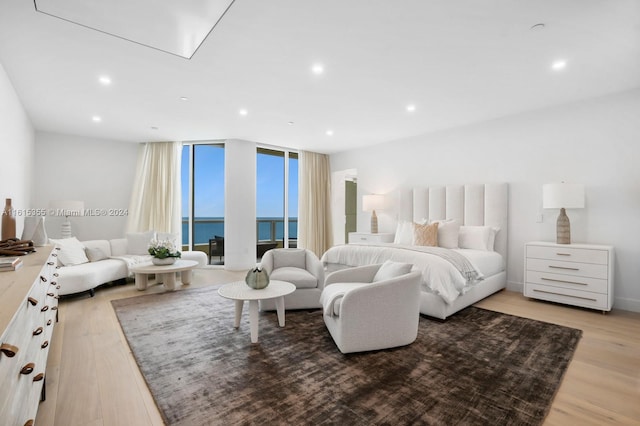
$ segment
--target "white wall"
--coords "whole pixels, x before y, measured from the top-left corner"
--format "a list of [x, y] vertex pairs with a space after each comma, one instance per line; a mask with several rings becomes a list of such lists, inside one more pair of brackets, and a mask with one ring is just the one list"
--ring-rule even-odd
[[[36, 132], [35, 148], [34, 183], [33, 206], [48, 209], [50, 200], [83, 200], [86, 209], [107, 211], [106, 215], [101, 213], [97, 216], [74, 217], [70, 218], [73, 235], [80, 240], [122, 238], [126, 231], [127, 217], [118, 210], [128, 210], [137, 161], [138, 144], [51, 133]], [[49, 238], [59, 238], [63, 217], [47, 216], [45, 222]]]
[[[0, 195], [0, 210], [4, 207], [6, 198], [11, 198], [13, 208], [19, 211], [33, 207], [31, 203], [31, 190], [34, 144], [34, 129], [1, 63], [0, 65]], [[22, 233], [24, 217], [16, 214], [16, 233], [19, 238]]]
[[[555, 224], [558, 210], [542, 210], [541, 190], [544, 183], [561, 182], [583, 183], [586, 187], [586, 209], [569, 211], [573, 241], [614, 245], [616, 251], [615, 272], [615, 308], [640, 311], [640, 260], [640, 118], [640, 89], [620, 94], [482, 123], [332, 155], [331, 164], [333, 172], [355, 168], [358, 172], [359, 204], [362, 194], [371, 193], [390, 194], [390, 199], [397, 200], [397, 193], [419, 185], [500, 182], [509, 182], [509, 230], [508, 285], [510, 289], [521, 290], [523, 279], [523, 246], [525, 242], [535, 240], [555, 241]], [[396, 210], [378, 212], [381, 232], [395, 232]], [[369, 215], [361, 211], [358, 218], [358, 231], [368, 231]], [[536, 223], [536, 218], [542, 212], [544, 223]]]
[[225, 144], [225, 242], [224, 253], [225, 269], [232, 270], [245, 270], [255, 267], [256, 261], [256, 143], [240, 140], [227, 140]]

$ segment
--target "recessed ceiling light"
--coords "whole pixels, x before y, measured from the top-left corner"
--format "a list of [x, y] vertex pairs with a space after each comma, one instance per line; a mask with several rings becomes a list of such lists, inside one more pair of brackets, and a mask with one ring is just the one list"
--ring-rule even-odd
[[406, 106], [406, 110], [409, 112], [414, 112], [416, 110], [416, 106], [414, 104], [410, 104]]
[[99, 82], [103, 85], [110, 85], [111, 83], [112, 82], [110, 77], [106, 76], [100, 76], [99, 78]]
[[324, 70], [324, 66], [322, 64], [318, 63], [312, 66], [311, 70], [314, 74], [318, 75], [323, 74]]
[[333, 130], [330, 129], [326, 131], [326, 135], [329, 136], [333, 136], [334, 133]]
[[102, 121], [101, 117], [99, 116], [93, 116], [92, 119], [92, 121], [97, 123]]
[[190, 99], [187, 97], [183, 96], [179, 98], [181, 99], [179, 100], [183, 101], [187, 101]]
[[553, 63], [551, 67], [554, 70], [561, 70], [565, 68], [567, 64], [565, 60], [558, 60], [554, 62]]
[[240, 109], [239, 112], [240, 115], [242, 116], [246, 116], [248, 114], [248, 110], [244, 109]]

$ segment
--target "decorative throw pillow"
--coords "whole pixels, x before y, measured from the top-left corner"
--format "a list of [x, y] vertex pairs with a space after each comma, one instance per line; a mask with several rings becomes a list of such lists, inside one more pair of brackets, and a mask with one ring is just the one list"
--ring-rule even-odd
[[145, 255], [149, 254], [148, 249], [150, 242], [155, 236], [155, 231], [151, 230], [146, 232], [138, 233], [126, 233], [127, 245], [127, 254], [136, 255]]
[[413, 266], [412, 264], [391, 261], [387, 259], [380, 267], [373, 278], [372, 282], [376, 282], [390, 279], [395, 278], [401, 276], [410, 272]]
[[459, 236], [459, 230], [461, 225], [459, 221], [454, 219], [444, 220], [433, 221], [430, 223], [438, 223], [437, 238], [437, 242], [439, 247], [447, 248], [452, 249], [458, 248]]
[[435, 221], [434, 223], [421, 225], [413, 222], [413, 227], [414, 245], [419, 246], [438, 246], [438, 229], [439, 223]]
[[273, 251], [273, 265], [274, 269], [285, 267], [296, 267], [302, 269], [306, 269], [306, 252], [302, 249], [281, 249]]
[[108, 258], [107, 254], [102, 250], [98, 248], [92, 248], [86, 247], [85, 250], [86, 255], [90, 263], [91, 262], [95, 262], [106, 259]]
[[57, 251], [58, 256], [58, 260], [62, 266], [70, 266], [86, 263], [90, 262], [85, 253], [85, 248], [81, 242], [75, 237], [59, 239], [50, 239], [50, 244], [54, 244], [61, 249]]
[[498, 228], [494, 228], [489, 226], [461, 226], [459, 233], [459, 248], [488, 251], [493, 251], [493, 246]]

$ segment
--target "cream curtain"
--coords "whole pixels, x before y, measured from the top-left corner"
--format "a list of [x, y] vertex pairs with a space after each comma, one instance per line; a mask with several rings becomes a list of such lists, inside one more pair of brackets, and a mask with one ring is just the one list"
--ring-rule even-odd
[[177, 236], [177, 244], [181, 243], [181, 214], [180, 173], [182, 144], [178, 142], [143, 143], [139, 150], [135, 180], [130, 202], [128, 222], [128, 232], [143, 232], [153, 229], [157, 232], [170, 233]]
[[299, 196], [298, 243], [299, 247], [310, 249], [319, 257], [332, 245], [332, 232], [330, 202], [330, 170], [329, 159], [327, 155], [303, 151], [299, 154]]

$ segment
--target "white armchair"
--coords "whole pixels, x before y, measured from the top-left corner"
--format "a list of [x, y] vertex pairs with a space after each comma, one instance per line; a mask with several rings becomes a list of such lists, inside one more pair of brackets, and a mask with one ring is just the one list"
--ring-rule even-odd
[[410, 271], [411, 265], [399, 276], [389, 277], [378, 273], [382, 265], [378, 264], [352, 268], [334, 272], [327, 276], [321, 297], [324, 321], [334, 341], [341, 352], [346, 353], [384, 349], [411, 344], [417, 337], [420, 309], [420, 285], [421, 275], [420, 271]]
[[[313, 252], [307, 249], [273, 249], [266, 252], [261, 259], [261, 265], [271, 279], [289, 282], [296, 286], [296, 290], [285, 297], [285, 309], [313, 309], [322, 307], [319, 300], [324, 284], [324, 270], [321, 262]], [[260, 311], [276, 309], [275, 302], [272, 298], [259, 301]]]

